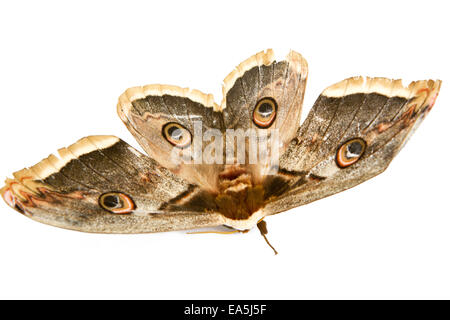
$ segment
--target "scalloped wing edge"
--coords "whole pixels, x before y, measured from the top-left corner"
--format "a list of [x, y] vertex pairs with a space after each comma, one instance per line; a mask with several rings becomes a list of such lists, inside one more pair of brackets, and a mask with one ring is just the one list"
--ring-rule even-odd
[[[265, 65], [269, 65], [275, 61], [274, 51], [270, 48], [265, 51], [261, 51], [250, 57], [242, 62], [237, 66], [224, 78], [222, 86], [223, 97], [220, 105], [216, 103], [212, 94], [207, 94], [195, 89], [185, 88], [173, 85], [153, 84], [128, 88], [125, 92], [120, 95], [117, 106], [117, 111], [122, 121], [127, 122], [126, 115], [132, 106], [133, 101], [144, 98], [149, 95], [155, 95], [159, 96], [166, 95], [170, 95], [188, 98], [195, 102], [200, 103], [206, 107], [210, 107], [219, 112], [226, 108], [226, 94], [233, 86], [236, 80], [241, 77], [247, 71], [257, 66]], [[293, 67], [298, 71], [302, 70], [307, 72], [302, 73], [302, 78], [306, 78], [307, 74], [308, 66], [306, 61], [300, 53], [290, 50], [285, 59]]]

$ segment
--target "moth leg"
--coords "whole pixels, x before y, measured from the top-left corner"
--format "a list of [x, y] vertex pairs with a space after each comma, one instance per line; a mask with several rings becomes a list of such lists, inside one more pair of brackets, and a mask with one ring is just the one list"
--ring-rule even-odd
[[266, 236], [268, 233], [267, 226], [266, 222], [262, 219], [257, 223], [257, 226], [261, 234], [265, 240], [266, 242], [269, 246], [274, 252], [276, 256], [278, 253], [275, 248], [271, 245]]

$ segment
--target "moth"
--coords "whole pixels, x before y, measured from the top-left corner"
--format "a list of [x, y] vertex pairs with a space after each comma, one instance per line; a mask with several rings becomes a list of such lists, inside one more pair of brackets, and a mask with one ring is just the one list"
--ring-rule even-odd
[[238, 65], [223, 81], [223, 100], [218, 105], [211, 94], [170, 85], [148, 85], [127, 89], [119, 98], [117, 109], [118, 115], [147, 154], [142, 153], [115, 136], [87, 136], [30, 167], [15, 172], [12, 179], [7, 179], [0, 193], [7, 204], [26, 216], [43, 223], [67, 229], [97, 233], [145, 233], [227, 226], [235, 231], [247, 231], [257, 225], [267, 242], [264, 218], [348, 189], [383, 172], [433, 106], [441, 85], [441, 80], [417, 80], [404, 87], [401, 80], [374, 77], [352, 77], [330, 86], [321, 93], [304, 122], [299, 125], [308, 71], [307, 62], [300, 54], [292, 51], [282, 60], [276, 61], [273, 50], [269, 49], [252, 56]]

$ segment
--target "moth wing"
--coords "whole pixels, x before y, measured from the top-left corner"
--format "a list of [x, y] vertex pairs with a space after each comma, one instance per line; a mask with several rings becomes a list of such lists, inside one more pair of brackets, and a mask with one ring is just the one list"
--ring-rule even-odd
[[[299, 126], [302, 106], [308, 73], [307, 61], [300, 54], [291, 50], [285, 58], [276, 61], [272, 48], [252, 56], [241, 63], [224, 79], [223, 88], [223, 98], [221, 106], [223, 110], [225, 123], [228, 129], [240, 129], [245, 130], [252, 129], [263, 132], [275, 130], [280, 130], [281, 142], [286, 146], [295, 135]], [[273, 99], [277, 107], [275, 120], [270, 123], [270, 127], [266, 127], [255, 120], [254, 112], [258, 102], [265, 98]]]
[[[226, 150], [231, 144], [235, 146], [237, 140], [224, 141], [228, 130], [241, 130], [245, 134], [249, 128], [259, 132], [267, 132], [275, 129], [280, 130], [282, 143], [285, 147], [295, 135], [298, 127], [307, 75], [307, 63], [300, 54], [292, 51], [281, 61], [275, 61], [273, 50], [269, 49], [252, 56], [237, 66], [225, 79], [223, 85], [223, 99], [220, 105], [216, 104], [212, 95], [203, 93], [197, 90], [166, 85], [152, 85], [130, 88], [120, 96], [117, 108], [119, 116], [149, 156], [185, 179], [200, 186], [206, 190], [217, 191], [219, 172], [223, 171], [226, 160]], [[261, 129], [254, 121], [253, 114], [256, 104], [263, 98], [273, 99], [277, 105], [276, 116], [270, 128]], [[174, 123], [180, 126], [189, 143], [177, 145], [177, 141], [169, 141], [167, 128]], [[217, 146], [223, 150], [213, 150], [215, 155], [209, 162], [204, 158], [210, 154], [206, 149], [214, 135], [220, 135], [222, 141]], [[184, 153], [184, 158], [174, 159], [175, 152]]]
[[402, 86], [402, 81], [383, 78], [375, 78], [353, 77], [340, 82], [325, 89], [316, 101], [307, 118], [299, 129], [297, 137], [292, 140], [289, 147], [280, 159], [280, 173], [271, 179], [281, 179], [285, 182], [277, 197], [264, 208], [267, 214], [273, 214], [320, 199], [352, 187], [383, 172], [433, 106], [440, 89], [441, 81], [425, 80], [412, 82], [407, 86]]
[[222, 224], [221, 215], [213, 212], [206, 212], [204, 207], [179, 208], [176, 212], [164, 209], [169, 205], [174, 205], [197, 192], [199, 188], [178, 177], [155, 161], [114, 136], [88, 136], [68, 147], [58, 150], [58, 156], [52, 155], [33, 166], [14, 173], [14, 179], [7, 179], [6, 184], [1, 190], [2, 197], [11, 207], [37, 221], [59, 227], [86, 232], [103, 233], [133, 233], [156, 232], [218, 226]]
[[[202, 165], [201, 160], [193, 164], [195, 157], [194, 152], [201, 155], [196, 148], [200, 148], [200, 153], [205, 145], [202, 136], [203, 132], [214, 129], [223, 132], [223, 118], [218, 106], [214, 102], [212, 95], [208, 95], [196, 90], [168, 85], [148, 85], [140, 87], [134, 87], [126, 90], [119, 98], [117, 109], [119, 116], [144, 150], [150, 157], [179, 176], [208, 190], [215, 190], [218, 172], [223, 165], [217, 164]], [[181, 133], [181, 139], [170, 139], [170, 133], [176, 134]]]
[[[246, 158], [255, 183], [261, 183], [270, 172], [272, 158], [278, 158], [278, 154], [283, 152], [289, 143], [295, 136], [299, 126], [302, 107], [308, 72], [308, 64], [301, 54], [291, 50], [285, 58], [276, 61], [273, 50], [269, 49], [258, 53], [239, 64], [224, 80], [222, 105], [224, 119], [227, 129], [233, 129], [237, 135], [242, 134], [253, 135], [259, 139], [258, 148], [266, 145], [268, 157], [263, 158], [261, 152], [257, 155], [258, 160], [252, 163], [251, 158], [257, 152], [246, 146]], [[273, 117], [262, 118], [258, 115], [264, 105], [271, 105]], [[237, 141], [233, 136], [227, 136], [227, 147], [234, 146], [232, 150], [236, 150], [240, 146], [235, 146]]]

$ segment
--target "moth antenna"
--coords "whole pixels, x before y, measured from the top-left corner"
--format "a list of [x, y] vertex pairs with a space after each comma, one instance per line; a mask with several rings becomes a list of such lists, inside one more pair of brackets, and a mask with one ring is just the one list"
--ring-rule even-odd
[[267, 225], [265, 221], [261, 219], [257, 224], [257, 226], [261, 234], [270, 248], [274, 251], [275, 255], [279, 254], [278, 253], [275, 248], [271, 245], [266, 236], [267, 233], [268, 235]]

